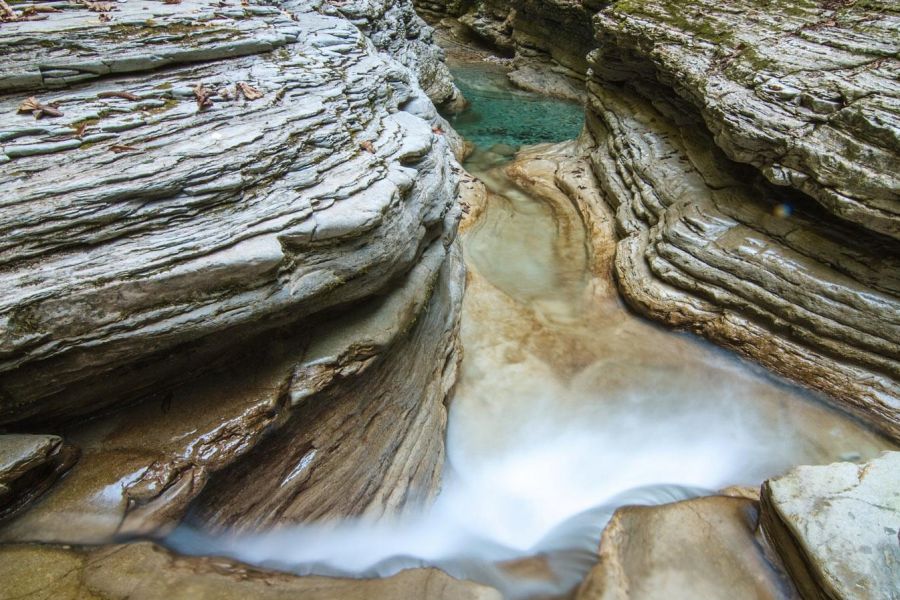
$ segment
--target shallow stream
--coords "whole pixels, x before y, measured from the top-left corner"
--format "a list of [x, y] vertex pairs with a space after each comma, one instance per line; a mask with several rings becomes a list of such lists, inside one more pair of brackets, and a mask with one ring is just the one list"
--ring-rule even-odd
[[[437, 565], [458, 576], [476, 579], [502, 588], [510, 598], [562, 593], [577, 583], [591, 565], [602, 528], [615, 507], [625, 504], [655, 504], [710, 493], [731, 485], [756, 486], [795, 465], [867, 459], [887, 446], [881, 438], [799, 389], [780, 382], [692, 336], [667, 331], [628, 312], [607, 282], [594, 281], [586, 230], [574, 205], [548, 204], [516, 187], [504, 169], [520, 145], [574, 139], [582, 125], [582, 108], [511, 89], [501, 68], [485, 65], [457, 67], [455, 74], [472, 107], [452, 120], [454, 127], [477, 148], [465, 166], [490, 190], [483, 213], [461, 233], [469, 276], [462, 318], [462, 340], [465, 352], [459, 384], [450, 410], [444, 487], [434, 506], [419, 517], [384, 525], [349, 523], [335, 527], [304, 527], [237, 541], [217, 541], [218, 550], [249, 561], [304, 573], [386, 575], [413, 565]], [[500, 564], [542, 554], [538, 575]], [[183, 532], [174, 545], [189, 551], [202, 542]]]

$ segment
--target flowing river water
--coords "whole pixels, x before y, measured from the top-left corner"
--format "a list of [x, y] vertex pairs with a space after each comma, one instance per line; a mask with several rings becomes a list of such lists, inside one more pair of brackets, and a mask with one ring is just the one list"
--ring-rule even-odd
[[[383, 576], [411, 566], [436, 565], [457, 576], [471, 578], [500, 587], [507, 597], [544, 597], [565, 592], [577, 583], [592, 564], [602, 528], [616, 507], [626, 504], [657, 504], [711, 493], [731, 485], [753, 486], [796, 465], [871, 458], [890, 444], [800, 389], [780, 382], [698, 338], [665, 330], [630, 313], [593, 267], [587, 230], [573, 204], [536, 198], [520, 188], [506, 172], [514, 153], [523, 145], [576, 138], [583, 122], [581, 107], [511, 89], [501, 68], [481, 63], [457, 68], [454, 73], [472, 107], [452, 119], [455, 128], [477, 147], [464, 166], [487, 186], [486, 204], [461, 232], [469, 275], [460, 331], [465, 355], [449, 418], [446, 468], [442, 493], [424, 514], [393, 523], [307, 526], [239, 540], [206, 540], [189, 531], [180, 531], [169, 541], [182, 551], [218, 551], [252, 562], [304, 573]], [[538, 568], [523, 559], [541, 556]], [[610, 255], [616, 240], [608, 239]]]

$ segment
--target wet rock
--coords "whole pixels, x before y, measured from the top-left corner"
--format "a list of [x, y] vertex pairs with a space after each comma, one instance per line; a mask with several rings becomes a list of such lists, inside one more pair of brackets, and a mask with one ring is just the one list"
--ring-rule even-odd
[[78, 460], [78, 450], [70, 444], [66, 443], [58, 436], [50, 435], [0, 434], [0, 521], [31, 503], [53, 485]]
[[[447, 143], [425, 119], [436, 115], [408, 70], [374, 48], [353, 24], [330, 11], [300, 1], [283, 10], [277, 6], [234, 7], [231, 12], [191, 0], [172, 5], [139, 0], [111, 13], [118, 21], [107, 23], [80, 6], [50, 14], [47, 20], [5, 23], [0, 73], [8, 83], [0, 102], [3, 136], [0, 156], [7, 156], [0, 184], [16, 193], [0, 214], [0, 263], [4, 272], [0, 320], [0, 422], [68, 417], [155, 393], [157, 384], [190, 378], [219, 361], [223, 337], [231, 344], [331, 307], [371, 297], [415, 265], [423, 248], [442, 234], [456, 184]], [[60, 91], [32, 75], [37, 65], [52, 64], [93, 76]], [[39, 93], [42, 103], [57, 103], [64, 117], [40, 120], [16, 112], [25, 94]], [[7, 151], [61, 137], [79, 142], [77, 149], [25, 156]], [[171, 62], [131, 60], [131, 48], [144, 44]], [[248, 100], [234, 90], [243, 81], [263, 93], [260, 99]], [[99, 39], [77, 55], [67, 52], [68, 44]], [[92, 65], [108, 55], [110, 72], [95, 73]], [[198, 105], [196, 85], [210, 98]], [[139, 98], [135, 101], [112, 95], [123, 91]], [[167, 63], [171, 69], [148, 71]]]
[[498, 600], [502, 597], [496, 590], [473, 582], [457, 580], [436, 569], [410, 569], [384, 579], [343, 579], [309, 576], [303, 577], [259, 569], [228, 559], [178, 556], [150, 542], [79, 549], [66, 546], [8, 545], [0, 547], [0, 579], [3, 583], [2, 597], [75, 600], [101, 598], [112, 600], [161, 600], [171, 598], [198, 599], [204, 598], [231, 599], [255, 598], [264, 599], [301, 598], [314, 600], [349, 599], [383, 600], [430, 598], [449, 600]]
[[773, 184], [797, 189], [810, 196], [837, 217], [896, 239], [900, 237], [900, 92], [897, 81], [900, 17], [892, 1], [854, 2], [780, 2], [763, 5], [749, 0], [724, 5], [708, 0], [696, 0], [674, 12], [669, 2], [651, 0], [647, 2], [618, 2], [598, 14], [596, 22], [601, 56], [594, 62], [599, 73], [611, 79], [622, 75], [621, 67], [637, 59], [663, 83], [670, 87], [699, 111], [718, 145], [732, 160], [753, 165]]
[[[375, 517], [423, 506], [438, 490], [444, 455], [445, 400], [456, 377], [458, 316], [464, 278], [455, 244], [446, 251], [440, 243], [431, 248], [397, 291], [322, 322], [314, 327], [268, 335], [238, 352], [229, 370], [206, 375], [165, 395], [85, 425], [74, 426], [70, 435], [85, 453], [68, 478], [31, 509], [0, 529], [0, 540], [72, 543], [105, 543], [124, 536], [143, 535], [163, 536], [179, 523], [194, 502], [194, 522], [205, 527], [224, 524], [243, 529], [359, 514]], [[360, 392], [365, 389], [369, 401], [361, 409]], [[349, 437], [366, 436], [357, 444], [345, 443]], [[401, 371], [407, 375], [395, 380], [390, 374]]]
[[797, 598], [796, 593], [778, 566], [769, 561], [754, 536], [758, 517], [758, 505], [749, 499], [713, 496], [654, 507], [627, 507], [618, 509], [603, 533], [598, 564], [591, 571], [577, 593], [577, 600], [667, 598], [671, 599], [720, 598], [761, 598], [780, 599]]
[[804, 598], [857, 598], [862, 600], [888, 597], [900, 587], [900, 540], [897, 535], [900, 522], [900, 452], [889, 452], [865, 464], [839, 463], [826, 466], [810, 466], [798, 467], [786, 475], [766, 481], [762, 489], [762, 529], [780, 556]]
[[249, 455], [212, 483], [194, 503], [191, 521], [206, 528], [235, 532], [348, 516], [375, 518], [419, 510], [437, 494], [444, 460], [445, 402], [455, 381], [460, 352], [457, 339], [464, 273], [460, 254], [455, 247], [446, 259], [442, 248], [426, 256], [404, 285], [381, 306], [348, 314], [312, 343], [303, 364], [294, 371], [288, 393], [296, 406], [289, 421]]
[[[891, 315], [900, 311], [900, 268], [892, 239], [866, 234], [823, 211], [799, 193], [787, 193], [772, 186], [756, 172], [729, 160], [688, 107], [662, 88], [647, 83], [618, 88], [601, 81], [591, 84], [587, 128], [597, 146], [590, 152], [593, 170], [607, 200], [615, 207], [619, 241], [614, 268], [621, 295], [639, 312], [677, 327], [690, 328], [757, 361], [777, 373], [827, 393], [841, 408], [856, 414], [895, 438], [900, 437], [900, 350]], [[795, 208], [789, 216], [778, 211], [784, 204]]]
[[[164, 536], [196, 504], [199, 523], [215, 525], [218, 493], [248, 497], [248, 490], [270, 491], [257, 481], [240, 480], [248, 465], [272, 478], [267, 514], [246, 511], [246, 527], [318, 518], [395, 513], [428, 501], [438, 489], [443, 459], [445, 401], [456, 377], [458, 316], [464, 276], [454, 239], [457, 228], [455, 138], [419, 85], [437, 85], [446, 72], [426, 30], [404, 1], [356, 9], [303, 1], [224, 6], [189, 0], [174, 4], [136, 0], [110, 10], [106, 20], [81, 5], [66, 6], [41, 21], [4, 22], [0, 74], [0, 185], [14, 192], [0, 210], [0, 424], [21, 431], [34, 422], [49, 423], [83, 449], [83, 458], [66, 479], [0, 529], [2, 540], [100, 544], [128, 536]], [[23, 99], [31, 94], [63, 114], [52, 119], [18, 113]], [[396, 18], [406, 19], [403, 39], [382, 30]], [[355, 449], [339, 443], [344, 435], [363, 437]], [[402, 381], [389, 376], [392, 369], [407, 373]]]

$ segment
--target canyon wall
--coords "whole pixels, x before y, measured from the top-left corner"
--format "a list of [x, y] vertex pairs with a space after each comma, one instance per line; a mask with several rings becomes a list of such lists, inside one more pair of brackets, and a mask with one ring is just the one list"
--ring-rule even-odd
[[[431, 16], [458, 15], [476, 36], [515, 55], [514, 68], [543, 51], [542, 61], [560, 65], [584, 79], [586, 128], [581, 140], [605, 202], [615, 208], [619, 238], [614, 273], [621, 294], [634, 310], [672, 326], [694, 331], [808, 387], [825, 393], [837, 406], [865, 420], [894, 439], [900, 438], [900, 167], [900, 89], [897, 85], [900, 13], [888, 2], [742, 2], [725, 5], [699, 0], [687, 4], [666, 2], [512, 2], [501, 6], [488, 0], [467, 5], [449, 5], [443, 13], [432, 6]], [[573, 195], [573, 199], [588, 214], [592, 207]], [[592, 24], [593, 39], [586, 40], [585, 24]], [[511, 80], [523, 83], [514, 70]]]
[[235, 2], [130, 0], [126, 3], [85, 3], [26, 10], [15, 2], [0, 24], [0, 239], [0, 423], [5, 431], [48, 436], [0, 435], [2, 510], [19, 510], [0, 527], [2, 540], [98, 544], [131, 535], [164, 535], [188, 513], [199, 527], [240, 529], [350, 515], [381, 516], [424, 505], [438, 490], [444, 456], [445, 402], [456, 378], [459, 308], [465, 276], [455, 236], [458, 221], [456, 140], [431, 103], [459, 99], [428, 28], [406, 2]]

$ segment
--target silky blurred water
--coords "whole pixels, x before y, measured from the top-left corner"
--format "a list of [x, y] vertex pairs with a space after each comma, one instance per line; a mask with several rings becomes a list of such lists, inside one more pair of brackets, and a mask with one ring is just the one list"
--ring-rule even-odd
[[[183, 552], [229, 554], [243, 560], [305, 574], [384, 576], [412, 566], [436, 565], [455, 575], [494, 585], [512, 599], [564, 594], [592, 567], [601, 530], [616, 507], [626, 504], [658, 504], [706, 494], [730, 485], [754, 486], [796, 464], [866, 459], [888, 446], [882, 439], [798, 389], [779, 382], [692, 336], [670, 332], [628, 313], [614, 293], [598, 294], [591, 270], [585, 229], [575, 208], [567, 203], [548, 204], [518, 189], [503, 168], [521, 145], [575, 138], [583, 121], [580, 107], [512, 89], [497, 67], [461, 66], [454, 71], [471, 107], [453, 119], [453, 126], [477, 148], [466, 165], [490, 190], [483, 214], [461, 234], [469, 275], [460, 331], [465, 355], [449, 418], [444, 486], [434, 505], [421, 514], [390, 522], [305, 525], [253, 536], [212, 538], [188, 529], [179, 529], [169, 542]], [[501, 566], [503, 562], [541, 554], [552, 576], [522, 577]]]

